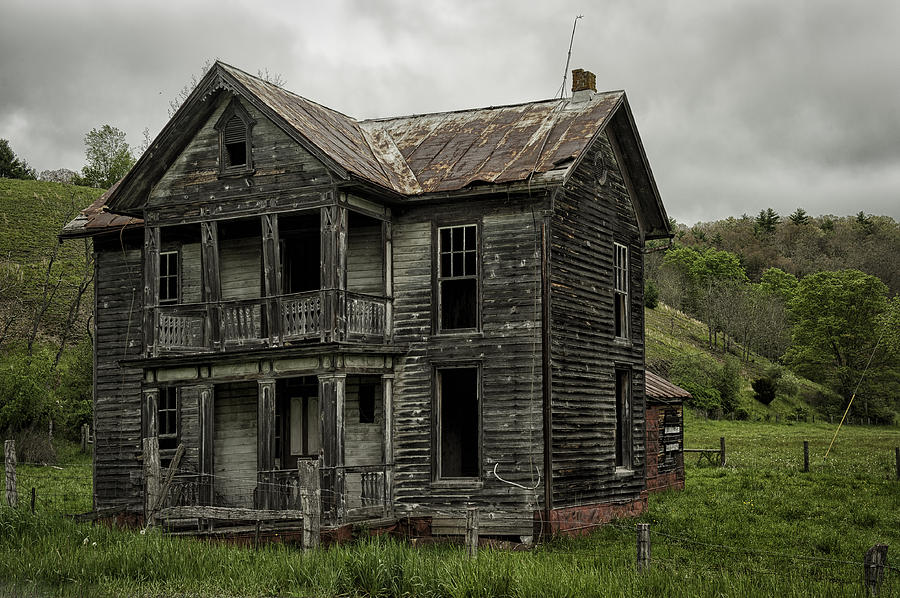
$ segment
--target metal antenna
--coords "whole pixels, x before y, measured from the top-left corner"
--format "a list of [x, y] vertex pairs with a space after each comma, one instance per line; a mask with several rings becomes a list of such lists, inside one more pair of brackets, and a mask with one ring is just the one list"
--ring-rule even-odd
[[564, 97], [567, 77], [570, 61], [575, 32], [577, 25], [577, 21], [583, 17], [583, 15], [579, 15], [574, 19], [573, 28], [570, 41], [566, 63], [564, 70], [562, 83], [558, 93], [560, 99]]

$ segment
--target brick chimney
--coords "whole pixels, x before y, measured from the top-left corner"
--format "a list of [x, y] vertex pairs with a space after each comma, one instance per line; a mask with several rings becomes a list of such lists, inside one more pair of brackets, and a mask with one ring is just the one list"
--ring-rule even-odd
[[596, 78], [595, 74], [589, 71], [581, 69], [574, 69], [572, 72], [572, 92], [575, 93], [588, 90], [592, 92], [596, 93]]
[[596, 91], [596, 78], [593, 72], [581, 69], [574, 69], [572, 72], [572, 93], [571, 103], [577, 103], [590, 100]]

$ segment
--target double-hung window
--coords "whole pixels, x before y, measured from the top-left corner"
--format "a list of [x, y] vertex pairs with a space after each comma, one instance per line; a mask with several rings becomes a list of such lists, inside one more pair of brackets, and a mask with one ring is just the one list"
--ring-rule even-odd
[[616, 338], [629, 338], [629, 258], [627, 246], [614, 242], [614, 329]]
[[166, 304], [178, 303], [179, 297], [179, 256], [178, 251], [166, 251], [159, 254], [159, 304]]
[[158, 436], [159, 445], [160, 449], [172, 449], [176, 448], [178, 439], [178, 423], [177, 392], [175, 388], [171, 387], [161, 387], [159, 391], [157, 414]]
[[478, 225], [474, 224], [443, 227], [438, 228], [438, 326], [440, 331], [473, 331], [479, 329]]

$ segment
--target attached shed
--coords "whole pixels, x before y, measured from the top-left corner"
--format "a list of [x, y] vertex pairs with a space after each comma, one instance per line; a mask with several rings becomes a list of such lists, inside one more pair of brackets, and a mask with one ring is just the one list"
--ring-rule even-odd
[[683, 445], [683, 401], [692, 397], [688, 391], [647, 370], [645, 377], [647, 407], [646, 416], [646, 435], [647, 471], [646, 489], [650, 492], [684, 488], [685, 480]]

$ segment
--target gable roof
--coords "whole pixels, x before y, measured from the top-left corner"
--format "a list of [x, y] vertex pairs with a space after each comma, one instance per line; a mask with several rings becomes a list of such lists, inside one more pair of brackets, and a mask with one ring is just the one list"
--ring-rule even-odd
[[318, 159], [340, 180], [361, 182], [378, 188], [400, 200], [463, 191], [472, 185], [526, 182], [536, 187], [564, 183], [594, 139], [608, 127], [620, 141], [625, 168], [629, 171], [646, 238], [669, 236], [668, 222], [623, 91], [593, 94], [590, 99], [574, 102], [565, 98], [505, 106], [360, 121], [264, 81], [230, 65], [217, 61], [131, 170], [109, 193], [105, 204], [112, 212], [138, 216], [154, 182], [158, 180], [209, 116], [215, 103], [207, 100], [222, 89], [231, 92], [259, 110]]
[[684, 400], [692, 398], [691, 393], [660, 376], [648, 370], [645, 373], [645, 388], [647, 400], [654, 403], [667, 403], [680, 402]]

